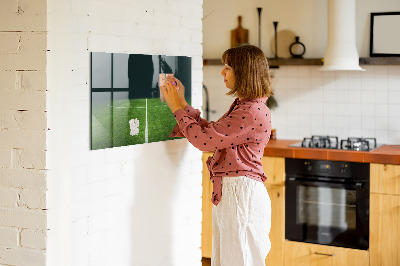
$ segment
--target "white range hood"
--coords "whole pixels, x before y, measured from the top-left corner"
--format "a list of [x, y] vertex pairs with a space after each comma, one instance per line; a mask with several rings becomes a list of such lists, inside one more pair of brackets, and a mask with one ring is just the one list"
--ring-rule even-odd
[[366, 71], [359, 66], [359, 58], [356, 46], [356, 21], [355, 17], [356, 13], [355, 6], [356, 8], [355, 0], [328, 0], [328, 41], [323, 63], [324, 65], [319, 69], [325, 71], [332, 71], [349, 70]]

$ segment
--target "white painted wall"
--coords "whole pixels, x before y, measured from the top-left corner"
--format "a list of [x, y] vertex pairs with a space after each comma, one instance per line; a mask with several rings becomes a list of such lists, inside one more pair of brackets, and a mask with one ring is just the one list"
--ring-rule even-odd
[[[340, 138], [355, 137], [376, 137], [381, 144], [400, 144], [400, 94], [400, 66], [380, 66], [368, 65], [365, 72], [340, 71], [336, 72], [321, 72], [318, 66], [282, 66], [278, 69], [271, 70], [273, 77], [273, 87], [279, 107], [272, 111], [272, 124], [277, 130], [277, 137], [283, 139], [301, 139], [315, 134], [336, 135]], [[263, 7], [262, 28], [262, 48], [267, 56], [273, 56], [270, 46], [273, 36], [272, 20], [279, 21], [278, 29], [289, 29], [298, 34], [308, 50], [304, 57], [323, 57], [326, 45], [326, 27], [327, 1], [308, 0], [304, 1], [255, 1], [251, 2], [233, 1], [215, 1], [205, 0], [203, 25], [204, 39], [204, 58], [220, 58], [223, 51], [229, 48], [230, 42], [229, 30], [236, 28], [236, 16], [243, 15], [243, 27], [250, 29], [250, 43], [258, 45], [258, 21], [257, 6]], [[369, 57], [369, 12], [400, 11], [400, 1], [386, 0], [378, 2], [370, 0], [366, 1], [357, 0], [356, 4], [357, 46], [361, 57]], [[208, 88], [210, 95], [210, 109], [216, 111], [210, 115], [210, 120], [216, 120], [224, 113], [232, 102], [232, 98], [225, 96], [226, 90], [220, 73], [222, 66], [204, 66], [204, 83]]]
[[46, 222], [47, 218], [46, 201], [46, 108], [46, 1], [40, 0], [33, 5], [28, 2], [14, 1], [0, 1], [0, 265], [44, 265], [46, 258]]
[[[269, 0], [255, 0], [251, 1], [231, 0], [204, 0], [204, 16], [203, 20], [204, 48], [204, 58], [220, 58], [222, 53], [230, 46], [230, 31], [236, 28], [238, 24], [237, 17], [242, 15], [242, 26], [249, 30], [249, 44], [258, 45], [258, 7], [262, 7], [261, 18], [261, 47], [267, 57], [273, 57], [274, 30], [273, 21], [279, 21], [277, 31], [290, 31], [295, 35], [300, 37], [300, 41], [304, 43], [306, 47], [305, 58], [320, 58], [324, 56], [327, 39], [327, 0], [283, 0], [279, 1]], [[360, 57], [369, 57], [370, 12], [377, 12], [400, 11], [400, 2], [397, 0], [384, 0], [380, 1], [370, 0], [356, 0], [356, 39], [357, 47]], [[279, 54], [280, 48], [277, 49]]]
[[49, 90], [48, 99], [48, 166], [49, 170], [47, 199], [49, 208], [47, 265], [201, 265], [201, 190], [202, 172], [201, 153], [188, 144], [185, 139], [93, 151], [90, 150], [90, 117], [89, 52], [140, 53], [191, 56], [193, 69], [192, 76], [192, 98], [194, 107], [201, 107], [202, 61], [202, 0], [196, 0], [116, 0], [96, 1], [92, 0], [48, 1], [48, 36], [47, 85]]
[[221, 0], [217, 1], [209, 0], [204, 0], [204, 7], [203, 29], [204, 39], [204, 58], [220, 58], [222, 53], [230, 46], [230, 31], [236, 28], [238, 24], [237, 17], [242, 15], [242, 26], [249, 31], [249, 44], [258, 45], [258, 7], [262, 7], [261, 18], [261, 48], [268, 58], [273, 55], [272, 46], [273, 48], [274, 30], [273, 21], [279, 21], [277, 30], [282, 31], [289, 30], [300, 36], [300, 40], [307, 46], [307, 57], [316, 57], [322, 50], [327, 36], [324, 30], [327, 24], [325, 20], [327, 15], [326, 5], [327, 1], [315, 0], [304, 0], [300, 1], [292, 0], [284, 0], [280, 1], [266, 0], [243, 1], [237, 0]]

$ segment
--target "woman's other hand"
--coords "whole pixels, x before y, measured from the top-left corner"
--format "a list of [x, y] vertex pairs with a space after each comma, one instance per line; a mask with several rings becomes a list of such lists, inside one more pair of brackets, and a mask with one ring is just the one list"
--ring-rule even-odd
[[186, 100], [185, 99], [185, 88], [183, 84], [182, 84], [180, 80], [174, 77], [168, 77], [172, 82], [176, 82], [178, 89], [178, 95], [180, 104], [182, 108], [185, 108], [187, 104]]
[[[176, 79], [176, 81], [168, 77], [164, 85], [161, 89], [164, 95], [167, 105], [171, 110], [173, 114], [176, 110], [185, 108], [186, 106], [187, 105], [183, 106], [181, 104], [181, 96], [179, 95], [180, 87], [179, 88], [179, 92], [176, 85], [178, 84], [179, 85], [180, 81]], [[184, 88], [182, 84], [183, 90], [184, 92]], [[184, 101], [184, 96], [183, 99]]]

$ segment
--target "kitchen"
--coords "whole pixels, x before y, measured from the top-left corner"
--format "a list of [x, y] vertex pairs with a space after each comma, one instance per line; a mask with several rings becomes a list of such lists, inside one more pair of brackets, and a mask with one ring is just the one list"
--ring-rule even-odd
[[[267, 258], [267, 265], [295, 265], [297, 256], [287, 256], [295, 251], [305, 257], [313, 252], [322, 253], [322, 257], [312, 258], [323, 260], [323, 264], [317, 264], [311, 259], [301, 265], [337, 265], [329, 260], [335, 252], [331, 250], [316, 251], [304, 250], [294, 242], [285, 240], [284, 212], [285, 200], [285, 158], [300, 158], [308, 160], [312, 163], [328, 161], [365, 162], [370, 168], [370, 206], [371, 216], [380, 214], [382, 201], [396, 203], [388, 209], [396, 209], [399, 203], [399, 192], [398, 188], [400, 148], [400, 65], [395, 59], [384, 64], [359, 64], [367, 71], [320, 71], [321, 65], [281, 65], [277, 68], [271, 68], [276, 99], [278, 106], [272, 110], [272, 124], [276, 131], [277, 140], [269, 143], [264, 154], [264, 168], [271, 180], [266, 182], [266, 186], [275, 199], [276, 208], [272, 213], [281, 218], [275, 222], [278, 229], [270, 233], [271, 239], [279, 239]], [[274, 32], [273, 21], [278, 21], [278, 40], [286, 41], [286, 49], [294, 39], [287, 41], [287, 36], [300, 36], [300, 40], [306, 47], [305, 59], [324, 57], [327, 42], [328, 12], [327, 1], [286, 1], [279, 4], [268, 2], [243, 3], [236, 1], [227, 3], [210, 1], [204, 1], [203, 36], [204, 51], [203, 56], [205, 61], [203, 82], [208, 90], [209, 98], [209, 120], [217, 120], [229, 106], [231, 101], [225, 94], [225, 89], [219, 74], [222, 65], [216, 63], [222, 53], [230, 44], [230, 31], [237, 26], [237, 16], [242, 16], [242, 26], [249, 30], [249, 43], [257, 45], [259, 41], [257, 8], [262, 6], [261, 19], [261, 47], [270, 62], [274, 63]], [[400, 11], [399, 1], [356, 1], [356, 44], [360, 61], [370, 57], [370, 12]], [[381, 241], [374, 230], [381, 227], [372, 227], [380, 221], [370, 219], [370, 252], [346, 255], [336, 252], [336, 258], [350, 256], [358, 260], [359, 265], [398, 265], [398, 245], [390, 242], [385, 250], [394, 250], [396, 254], [386, 253], [386, 261], [377, 255], [375, 239]], [[204, 231], [209, 225], [203, 216], [203, 256], [210, 256], [205, 251], [210, 240]], [[289, 58], [290, 54], [278, 44], [278, 56]], [[323, 149], [294, 147], [288, 145], [301, 146], [302, 139], [306, 146], [312, 144]], [[389, 191], [380, 183], [392, 180]], [[350, 138], [373, 138], [356, 143]], [[360, 151], [361, 146], [369, 146], [372, 152]], [[399, 221], [398, 214], [390, 219], [394, 225]], [[345, 150], [352, 146], [356, 151], [344, 151], [340, 149], [342, 143]], [[394, 233], [398, 230], [398, 226], [388, 227]], [[203, 198], [203, 209], [207, 210], [206, 204]], [[385, 194], [391, 195], [389, 199], [381, 196]], [[343, 265], [352, 265], [349, 259]], [[322, 136], [333, 136], [326, 140]], [[338, 146], [339, 150], [333, 150], [334, 146]], [[204, 182], [204, 190], [207, 191], [207, 186]], [[374, 179], [378, 176], [383, 180]]]
[[[241, 14], [243, 27], [249, 30], [249, 43], [258, 44], [258, 29], [257, 8], [261, 6], [261, 47], [273, 64], [273, 20], [278, 22], [278, 38], [291, 44], [297, 34], [307, 49], [302, 62], [324, 57], [327, 40], [327, 1], [313, 0], [255, 1], [152, 0], [148, 1], [117, 0], [19, 1], [1, 0], [0, 95], [0, 264], [9, 265], [201, 265], [202, 154], [183, 139], [90, 151], [90, 52], [159, 54], [189, 56], [193, 58], [192, 105], [201, 109], [203, 76], [210, 95], [210, 119], [214, 120], [232, 101], [225, 95], [220, 74], [221, 65], [203, 67], [203, 60], [218, 59], [230, 42], [229, 31], [237, 27], [237, 16]], [[272, 69], [278, 107], [272, 111], [278, 140], [270, 142], [263, 160], [269, 179], [267, 184], [273, 203], [275, 220], [271, 239], [279, 239], [269, 254], [276, 265], [284, 265], [279, 260], [294, 258], [286, 250], [284, 235], [285, 158], [311, 152], [319, 159], [348, 155], [346, 161], [353, 159], [375, 161], [371, 173], [371, 202], [379, 207], [370, 209], [390, 212], [398, 199], [398, 185], [390, 183], [398, 174], [395, 161], [383, 164], [398, 154], [396, 150], [380, 152], [381, 147], [370, 152], [310, 150], [288, 146], [314, 134], [336, 136], [341, 140], [351, 136], [376, 137], [378, 144], [399, 145], [399, 65], [362, 64], [365, 72], [340, 71], [336, 72], [319, 72], [320, 65], [288, 65]], [[399, 0], [371, 1], [356, 0], [356, 42], [360, 58], [369, 58], [369, 12], [400, 11]], [[393, 237], [398, 224], [392, 223], [381, 229]], [[329, 249], [313, 251], [340, 258], [339, 253], [331, 253], [330, 246], [317, 245]], [[374, 175], [386, 183], [372, 185]], [[382, 245], [382, 252], [399, 247]], [[288, 50], [278, 46], [280, 56]], [[295, 246], [303, 255], [309, 251]], [[385, 256], [398, 262], [398, 256]], [[373, 216], [395, 222], [385, 216]], [[366, 250], [359, 250], [364, 259]], [[203, 199], [210, 203], [208, 195]], [[370, 243], [381, 243], [379, 239]]]

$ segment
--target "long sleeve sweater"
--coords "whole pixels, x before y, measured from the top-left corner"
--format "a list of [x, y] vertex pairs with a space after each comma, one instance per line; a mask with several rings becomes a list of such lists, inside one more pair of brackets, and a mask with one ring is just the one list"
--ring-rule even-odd
[[184, 109], [180, 109], [174, 112], [174, 116], [177, 122], [177, 126], [173, 130], [169, 137], [186, 137], [191, 144], [202, 151], [214, 151], [214, 155], [207, 160], [207, 166], [210, 173], [210, 178], [213, 184], [212, 204], [216, 205], [220, 202], [222, 194], [221, 182], [224, 176], [245, 176], [263, 182], [265, 181], [267, 177], [264, 172], [261, 160], [263, 156], [264, 149], [269, 141], [271, 128], [271, 120], [270, 111], [266, 105], [267, 97], [263, 98], [235, 100], [228, 111], [217, 122], [209, 122], [200, 117], [200, 111], [188, 105]]

